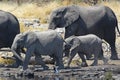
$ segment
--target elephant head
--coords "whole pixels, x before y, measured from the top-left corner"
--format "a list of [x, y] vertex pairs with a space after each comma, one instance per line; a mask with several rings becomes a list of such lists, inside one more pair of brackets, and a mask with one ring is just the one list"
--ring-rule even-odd
[[21, 65], [21, 63], [23, 60], [20, 55], [20, 53], [22, 49], [24, 46], [24, 37], [22, 33], [18, 34], [15, 36], [15, 37], [11, 47], [11, 51], [13, 52], [15, 59], [16, 57], [16, 63], [12, 66], [15, 67], [19, 67], [17, 66]]
[[[36, 39], [36, 36], [33, 35], [35, 34], [30, 32], [27, 32], [23, 33], [17, 34], [15, 38], [14, 39], [13, 43], [11, 47], [11, 49], [13, 53], [15, 58], [16, 58], [16, 62], [17, 66], [21, 64], [18, 63], [23, 62], [23, 60], [20, 55], [21, 50], [23, 50], [23, 48], [28, 48], [31, 44], [32, 46], [33, 41], [37, 40]], [[29, 34], [29, 35], [28, 36], [28, 34]], [[31, 38], [31, 36], [32, 36], [32, 37]], [[33, 37], [34, 37], [34, 38], [33, 39]]]
[[22, 48], [23, 44], [22, 44], [24, 40], [23, 35], [21, 32], [20, 34], [16, 35], [16, 36], [11, 47], [13, 50], [17, 50], [18, 48]]
[[70, 52], [75, 49], [77, 49], [80, 44], [81, 43], [79, 39], [74, 36], [72, 36], [70, 37], [65, 39], [66, 44], [65, 42], [64, 46], [64, 50], [65, 56], [69, 56], [69, 52]]
[[[56, 10], [55, 10], [51, 13], [49, 25], [49, 29], [63, 28], [63, 27], [68, 29], [64, 29], [68, 31], [64, 31], [67, 33], [71, 35], [75, 33], [74, 31], [76, 30], [73, 31], [72, 27], [70, 27], [73, 23], [79, 19], [79, 11], [76, 10], [77, 6], [72, 6], [68, 7], [63, 7], [59, 8]], [[75, 24], [75, 27], [73, 28], [76, 29], [78, 28], [74, 28], [77, 27]]]

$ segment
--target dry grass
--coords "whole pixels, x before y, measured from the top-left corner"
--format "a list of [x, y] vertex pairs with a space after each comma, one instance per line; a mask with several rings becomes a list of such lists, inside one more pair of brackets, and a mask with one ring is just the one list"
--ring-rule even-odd
[[[55, 2], [51, 2], [47, 4], [43, 4], [38, 6], [38, 5], [34, 3], [30, 3], [28, 5], [28, 3], [20, 5], [22, 6], [17, 6], [17, 4], [16, 4], [10, 3], [12, 4], [8, 3], [0, 3], [0, 9], [3, 10], [8, 11], [14, 14], [19, 18], [40, 18], [41, 22], [42, 23], [46, 23], [47, 21], [48, 16], [52, 10], [61, 6], [65, 5], [76, 4], [84, 6], [88, 6], [87, 4], [83, 3], [78, 3], [65, 1], [61, 3]], [[119, 9], [120, 5], [119, 4], [120, 2], [114, 1], [110, 2], [104, 2], [103, 4], [103, 2], [99, 4], [110, 6], [108, 7], [111, 7], [116, 14], [119, 19], [120, 15], [120, 11]]]
[[11, 59], [5, 59], [0, 57], [0, 65], [4, 64], [5, 65], [9, 65], [15, 63], [15, 60]]
[[[76, 4], [84, 6], [88, 6], [87, 4], [83, 3], [77, 3], [73, 2], [75, 3], [71, 2], [65, 1], [61, 3], [55, 2], [51, 2], [47, 4], [43, 4], [38, 6], [38, 5], [34, 3], [30, 3], [28, 5], [28, 3], [20, 5], [22, 6], [17, 6], [17, 4], [10, 3], [12, 4], [8, 3], [0, 3], [0, 9], [3, 10], [8, 11], [12, 13], [18, 17], [19, 18], [40, 18], [41, 22], [41, 23], [45, 23], [48, 21], [46, 21], [49, 15], [52, 10], [64, 5]], [[119, 11], [120, 4], [119, 6], [120, 2], [114, 1], [110, 2], [104, 2], [103, 4], [103, 2], [99, 4], [110, 6], [108, 7], [111, 7], [119, 19], [120, 15], [120, 9]]]
[[112, 1], [108, 3], [107, 2], [103, 3], [101, 4], [103, 4], [110, 7], [115, 13], [117, 17], [119, 22], [120, 22], [120, 11], [119, 6], [120, 8], [120, 2], [116, 1]]

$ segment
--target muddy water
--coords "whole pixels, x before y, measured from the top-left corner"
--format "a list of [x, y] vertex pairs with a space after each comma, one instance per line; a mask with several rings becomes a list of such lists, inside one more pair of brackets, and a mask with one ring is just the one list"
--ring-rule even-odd
[[75, 76], [43, 76], [45, 77], [39, 76], [35, 76], [34, 78], [22, 77], [17, 78], [13, 76], [11, 77], [0, 77], [0, 80], [103, 80], [103, 78], [100, 79], [96, 77], [93, 77], [89, 78], [91, 77], [85, 78], [80, 77], [82, 76], [77, 75]]
[[47, 70], [43, 71], [43, 70], [34, 71], [30, 73], [24, 75], [20, 75], [19, 72], [19, 70], [17, 69], [12, 69], [14, 68], [9, 69], [3, 68], [0, 69], [0, 80], [120, 80], [120, 65], [102, 65], [100, 66], [89, 67], [83, 68], [74, 68], [59, 70], [59, 72], [57, 73], [54, 72], [54, 70]]
[[[7, 78], [3, 77], [1, 78], [0, 79], [1, 80], [80, 80], [80, 78], [74, 77], [41, 77], [29, 78], [24, 77], [22, 78], [17, 78], [13, 77]], [[81, 78], [81, 80], [82, 80], [82, 79]]]

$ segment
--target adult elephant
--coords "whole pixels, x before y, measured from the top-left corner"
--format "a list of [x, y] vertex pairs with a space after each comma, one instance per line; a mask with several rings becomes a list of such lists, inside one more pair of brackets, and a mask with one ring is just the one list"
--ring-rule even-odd
[[9, 47], [11, 47], [13, 41], [16, 35], [16, 34], [20, 33], [20, 30], [19, 23], [16, 17], [12, 14], [11, 13], [0, 10], [0, 48]]
[[64, 41], [61, 35], [54, 30], [49, 30], [47, 31], [40, 32], [36, 31], [38, 32], [32, 32], [34, 31], [29, 32], [21, 33], [17, 35], [16, 36], [13, 42], [11, 49], [14, 54], [16, 57], [16, 61], [15, 65], [18, 66], [19, 66], [22, 61], [22, 59], [20, 55], [20, 49], [22, 48], [26, 48], [26, 52], [25, 59], [23, 62], [23, 70], [26, 70], [28, 68], [28, 64], [33, 53], [34, 54], [35, 54], [36, 63], [37, 62], [45, 69], [47, 69], [48, 68], [42, 60], [41, 57], [41, 55], [49, 55], [53, 57], [54, 57], [54, 58], [56, 62], [56, 66], [59, 66], [59, 68], [63, 68], [64, 66], [62, 61], [63, 51], [63, 43]]
[[65, 30], [65, 38], [66, 38], [72, 35], [81, 35], [90, 34], [88, 33], [94, 34], [98, 36], [106, 41], [110, 44], [111, 50], [111, 59], [116, 60], [118, 59], [117, 53], [115, 48], [115, 44], [116, 36], [115, 27], [116, 27], [119, 33], [120, 33], [118, 29], [118, 24], [117, 19], [114, 13], [109, 7], [105, 6], [98, 6], [88, 7], [88, 8], [80, 6], [73, 5], [69, 6], [61, 7], [55, 10], [51, 13], [50, 18], [49, 29], [55, 29], [59, 27], [59, 28], [63, 28], [64, 26]]

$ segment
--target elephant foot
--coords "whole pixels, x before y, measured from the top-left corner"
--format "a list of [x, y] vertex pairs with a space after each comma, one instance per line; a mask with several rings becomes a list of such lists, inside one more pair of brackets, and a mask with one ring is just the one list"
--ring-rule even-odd
[[87, 67], [89, 65], [85, 62], [82, 62], [81, 65], [81, 67]]
[[119, 56], [111, 56], [110, 59], [113, 60], [120, 60], [118, 57]]
[[93, 63], [89, 66], [97, 66], [99, 64], [95, 63]]
[[103, 59], [104, 65], [108, 64], [108, 59], [106, 58]]
[[103, 59], [103, 55], [99, 55], [98, 58], [98, 60], [102, 60]]
[[98, 66], [96, 64], [92, 64], [89, 66]]

